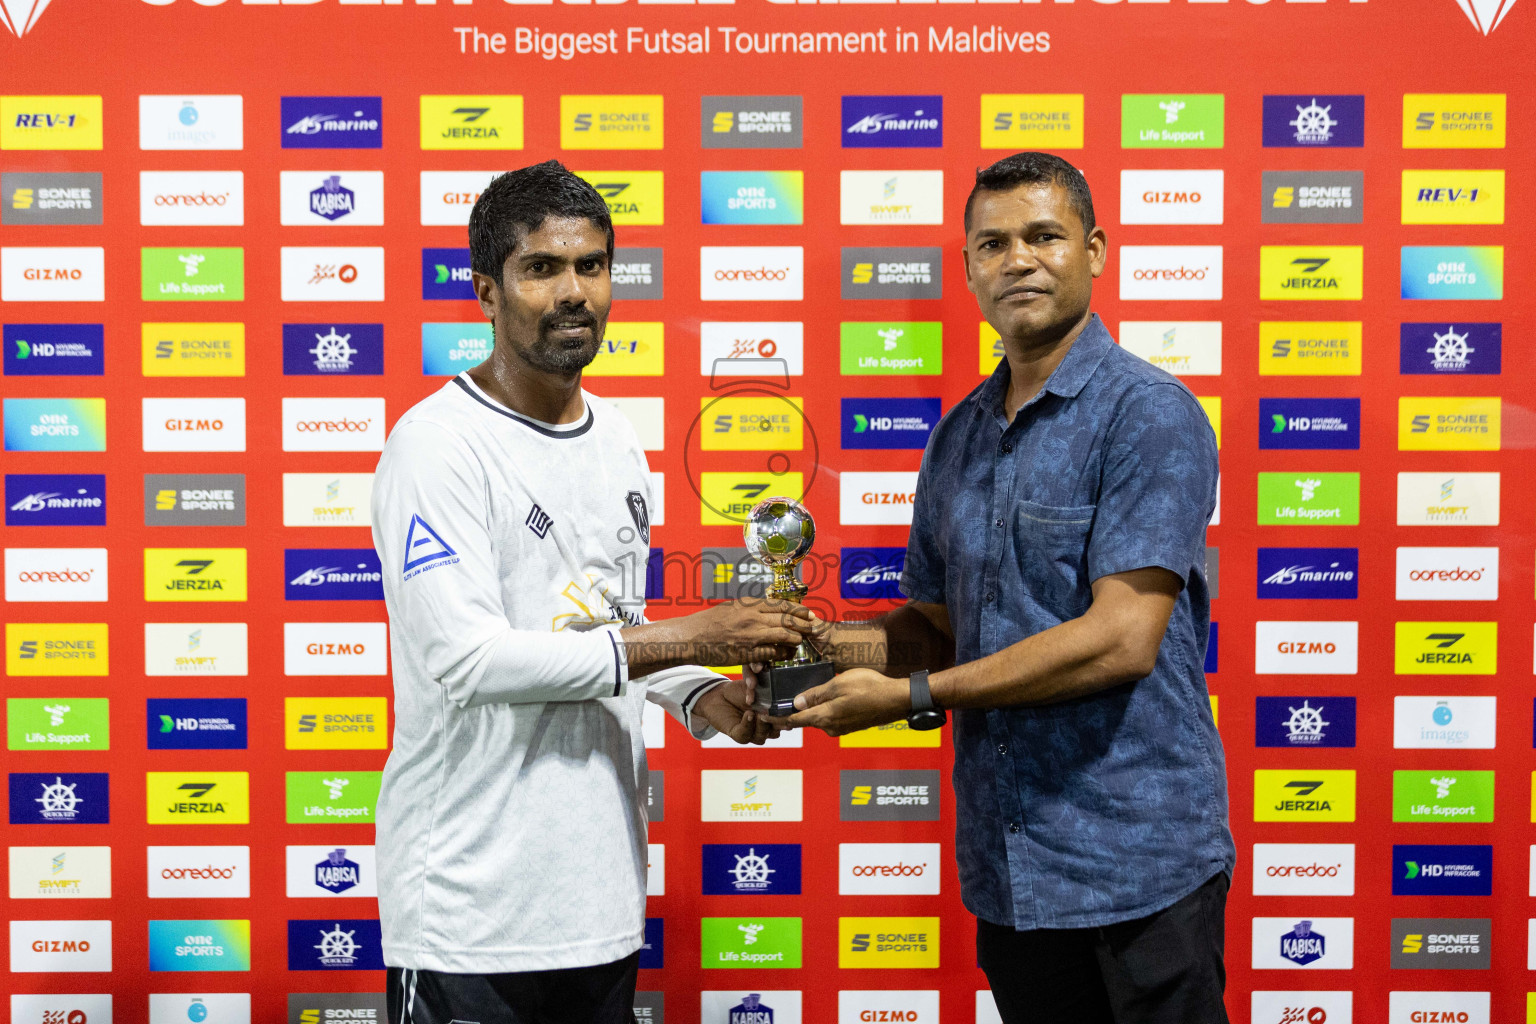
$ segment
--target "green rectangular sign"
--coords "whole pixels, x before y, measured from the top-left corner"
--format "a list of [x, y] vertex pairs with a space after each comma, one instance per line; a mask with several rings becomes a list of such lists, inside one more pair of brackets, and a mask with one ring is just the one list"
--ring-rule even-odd
[[109, 750], [109, 699], [103, 698], [7, 698], [7, 733], [9, 750]]
[[1358, 525], [1360, 520], [1360, 480], [1358, 472], [1260, 472], [1258, 476], [1258, 502], [1257, 517], [1259, 525]]
[[842, 322], [840, 327], [841, 373], [845, 375], [936, 375], [942, 373], [942, 324], [938, 322]]
[[1494, 771], [1405, 771], [1393, 772], [1393, 822], [1494, 822]]
[[1222, 148], [1224, 144], [1224, 95], [1218, 94], [1122, 94], [1122, 148], [1169, 148], [1192, 149]]
[[701, 952], [703, 968], [801, 968], [802, 919], [797, 917], [746, 917], [742, 918], [701, 918]]
[[240, 301], [244, 299], [243, 263], [243, 249], [238, 247], [146, 247], [141, 249], [141, 298], [146, 301]]
[[357, 823], [374, 824], [382, 773], [377, 771], [295, 772], [286, 772], [286, 790], [287, 822], [292, 823]]

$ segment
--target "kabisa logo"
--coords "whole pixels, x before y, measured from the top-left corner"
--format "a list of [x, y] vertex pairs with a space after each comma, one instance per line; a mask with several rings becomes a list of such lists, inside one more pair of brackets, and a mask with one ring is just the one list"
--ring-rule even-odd
[[358, 323], [283, 324], [283, 374], [288, 375], [379, 375], [383, 373], [383, 325]]
[[1352, 697], [1256, 697], [1255, 734], [1255, 747], [1319, 748], [1353, 748], [1356, 742], [1356, 699]]
[[6, 474], [4, 494], [6, 526], [62, 526], [105, 525], [106, 511], [105, 476], [100, 474]]
[[102, 375], [104, 369], [103, 324], [7, 324], [3, 326], [4, 373], [8, 376]]
[[377, 552], [371, 548], [351, 549], [285, 549], [285, 599], [290, 600], [383, 600], [382, 571]]
[[1279, 940], [1280, 956], [1298, 965], [1303, 966], [1314, 962], [1326, 955], [1326, 937], [1320, 933], [1312, 931], [1312, 920], [1302, 920], [1297, 922], [1290, 932], [1282, 935]]
[[348, 920], [325, 919], [321, 920], [288, 920], [288, 970], [384, 970], [380, 924], [377, 919]]
[[245, 698], [151, 699], [147, 701], [147, 749], [247, 749], [247, 703]]
[[797, 894], [801, 893], [801, 848], [799, 844], [754, 844], [750, 846], [705, 844], [702, 853], [703, 895]]
[[10, 773], [9, 778], [9, 824], [109, 824], [109, 776], [104, 773]]
[[1263, 147], [1344, 147], [1356, 148], [1364, 146], [1364, 97], [1360, 95], [1267, 95], [1263, 97]]
[[1358, 450], [1360, 446], [1361, 399], [1357, 398], [1261, 398], [1259, 405], [1259, 446], [1261, 450], [1284, 449], [1313, 450]]
[[328, 853], [326, 859], [314, 866], [314, 879], [315, 885], [334, 894], [340, 894], [359, 885], [361, 881], [360, 869], [357, 863], [347, 858], [345, 848], [337, 848]]
[[1358, 548], [1259, 548], [1257, 554], [1258, 598], [1317, 599], [1355, 599], [1358, 594]]
[[903, 572], [906, 552], [905, 547], [885, 547], [851, 548], [841, 548], [839, 577], [840, 595], [844, 600], [901, 600], [903, 596], [899, 589], [899, 581]]
[[353, 213], [355, 194], [353, 190], [342, 185], [340, 175], [331, 175], [324, 178], [319, 186], [308, 193], [308, 208], [310, 212], [332, 222]]
[[1431, 895], [1484, 896], [1492, 894], [1493, 857], [1490, 845], [1394, 845], [1392, 853], [1393, 867], [1392, 895]]
[[918, 96], [842, 96], [842, 148], [937, 148], [943, 146], [942, 113], [943, 97], [938, 95]]
[[382, 147], [382, 100], [378, 96], [296, 97], [283, 96], [281, 102], [282, 148], [321, 149], [378, 149]]
[[803, 101], [801, 96], [707, 96], [701, 96], [701, 149], [750, 148], [757, 149], [802, 148]]
[[48, 173], [0, 172], [0, 225], [98, 225], [102, 223], [102, 175], [98, 173]]
[[748, 993], [741, 998], [741, 1002], [729, 1009], [725, 1024], [774, 1024], [774, 1009], [762, 1002], [761, 993]]
[[1457, 4], [1475, 28], [1485, 37], [1492, 33], [1513, 8], [1516, 0], [1456, 0]]
[[1461, 375], [1500, 374], [1502, 366], [1502, 323], [1400, 323], [1400, 373], [1406, 375]]

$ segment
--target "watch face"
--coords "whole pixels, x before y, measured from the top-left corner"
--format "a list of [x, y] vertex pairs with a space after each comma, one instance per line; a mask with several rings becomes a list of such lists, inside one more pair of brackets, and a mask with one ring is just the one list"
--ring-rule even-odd
[[931, 709], [913, 712], [906, 718], [910, 729], [924, 731], [938, 728], [944, 725], [947, 719], [947, 713], [941, 709]]

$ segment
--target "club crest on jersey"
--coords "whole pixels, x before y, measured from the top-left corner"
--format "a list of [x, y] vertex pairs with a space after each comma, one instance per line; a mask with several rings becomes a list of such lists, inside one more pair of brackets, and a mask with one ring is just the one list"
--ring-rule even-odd
[[406, 537], [402, 580], [408, 580], [421, 573], [441, 566], [454, 564], [459, 561], [456, 551], [419, 515], [413, 515]]
[[626, 503], [633, 520], [643, 542], [649, 545], [650, 537], [650, 525], [648, 512], [644, 496], [640, 491], [630, 490], [627, 495]]

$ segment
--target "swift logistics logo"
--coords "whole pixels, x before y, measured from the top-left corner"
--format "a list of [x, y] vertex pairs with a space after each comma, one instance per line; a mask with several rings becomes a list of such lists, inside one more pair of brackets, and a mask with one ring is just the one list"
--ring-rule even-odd
[[245, 375], [246, 338], [244, 324], [240, 322], [204, 322], [170, 323], [146, 322], [141, 325], [141, 371], [144, 377], [239, 377]]
[[659, 150], [663, 148], [664, 130], [664, 103], [662, 95], [561, 95], [560, 100], [560, 148], [567, 150]]
[[800, 149], [803, 144], [803, 99], [799, 96], [709, 96], [701, 96], [701, 129], [700, 146], [704, 149]]
[[1363, 219], [1363, 171], [1267, 171], [1262, 172], [1261, 195], [1261, 219], [1263, 223], [1328, 223], [1332, 224], [1361, 223]]
[[1505, 171], [1499, 170], [1406, 170], [1402, 170], [1401, 202], [1401, 223], [1406, 224], [1481, 224], [1498, 225], [1504, 223], [1505, 205]]
[[941, 418], [941, 399], [927, 398], [841, 398], [841, 447], [846, 450], [874, 449], [889, 450], [921, 450], [925, 448], [929, 437]]
[[1340, 148], [1361, 148], [1364, 144], [1364, 96], [1360, 95], [1267, 95], [1263, 97], [1263, 147]]
[[1402, 299], [1450, 300], [1498, 300], [1503, 298], [1504, 250], [1503, 246], [1402, 246], [1400, 258], [1400, 285]]
[[23, 677], [65, 676], [74, 677], [98, 677], [108, 675], [109, 658], [108, 627], [106, 623], [30, 623], [8, 622], [5, 626], [5, 671], [8, 676]]
[[247, 600], [247, 553], [245, 548], [144, 548], [144, 600], [149, 601], [200, 601], [243, 602]]
[[701, 777], [701, 821], [803, 821], [803, 772], [799, 770], [738, 770], [703, 770]]
[[198, 771], [194, 772], [146, 772], [147, 824], [249, 824], [249, 776], [247, 772]]
[[842, 148], [940, 148], [943, 144], [943, 97], [938, 95], [916, 96], [843, 96], [841, 100]]
[[802, 171], [702, 171], [700, 182], [701, 204], [701, 223], [708, 224], [800, 225], [804, 218], [804, 176]]
[[284, 473], [283, 478], [283, 525], [288, 526], [371, 526], [369, 505], [373, 478], [372, 473]]
[[801, 846], [797, 844], [762, 844], [742, 845], [704, 844], [702, 848], [702, 894], [707, 895], [746, 895], [799, 894], [801, 890]]
[[286, 149], [382, 149], [382, 99], [376, 96], [285, 97], [281, 97], [281, 147]]
[[524, 103], [522, 95], [420, 95], [420, 149], [425, 150], [518, 150], [524, 147]]
[[1501, 445], [1502, 400], [1498, 397], [1440, 397], [1400, 396], [1398, 412], [1398, 451], [1498, 451]]
[[228, 749], [247, 749], [248, 742], [246, 698], [149, 699], [146, 704], [147, 746], [150, 750]]
[[[1159, 368], [1179, 376], [1220, 375], [1222, 364], [1222, 326], [1220, 321], [1120, 321], [1118, 335], [1122, 347]], [[992, 350], [1001, 343], [995, 330], [983, 322], [982, 328], [983, 354], [981, 373], [989, 373], [995, 368], [998, 357]]]
[[1399, 472], [1397, 483], [1397, 525], [1498, 525], [1500, 517], [1500, 473], [1419, 473]]
[[1358, 376], [1362, 373], [1363, 325], [1361, 321], [1296, 322], [1288, 321], [1261, 321], [1259, 325], [1259, 371], [1261, 375]]
[[103, 146], [102, 96], [96, 95], [0, 95], [0, 150], [59, 151], [101, 150]]
[[1270, 748], [1353, 748], [1356, 744], [1356, 698], [1343, 696], [1269, 697], [1255, 697], [1255, 746]]
[[1498, 375], [1502, 369], [1502, 324], [1485, 322], [1419, 323], [1400, 323], [1400, 373], [1406, 375]]
[[1358, 595], [1359, 554], [1357, 548], [1258, 548], [1257, 553], [1257, 596], [1261, 599], [1355, 599]]
[[6, 700], [7, 730], [7, 749], [36, 751], [81, 750], [109, 750], [109, 702], [107, 698], [13, 698]]
[[9, 896], [13, 899], [65, 900], [111, 898], [111, 848], [104, 846], [68, 846], [60, 844], [45, 846], [12, 846], [9, 858]]
[[1356, 772], [1352, 770], [1306, 769], [1291, 770], [1277, 769], [1257, 769], [1254, 774], [1254, 822], [1353, 822], [1356, 818]]
[[[1408, 94], [1403, 96], [1402, 145], [1405, 149], [1440, 148], [1472, 149], [1477, 148], [1503, 149], [1506, 143], [1507, 115], [1507, 98], [1505, 94]], [[1484, 6], [1490, 0], [1466, 0]], [[1515, 0], [1503, 0], [1505, 12]]]
[[382, 570], [378, 554], [373, 548], [349, 548], [345, 549], [284, 549], [285, 600], [383, 600]]
[[1121, 148], [1221, 149], [1224, 145], [1224, 94], [1121, 94]]
[[5, 376], [100, 376], [104, 373], [103, 324], [28, 324], [16, 323], [3, 325], [3, 363]]
[[101, 474], [6, 474], [4, 488], [5, 526], [104, 526], [106, 518], [105, 476]]
[[387, 730], [387, 697], [287, 697], [284, 702], [285, 748], [304, 750], [363, 749], [385, 749], [388, 743]]
[[1494, 821], [1494, 771], [1404, 771], [1393, 771], [1393, 822], [1486, 823]]
[[1357, 398], [1261, 398], [1259, 404], [1259, 450], [1358, 450], [1360, 446], [1361, 399]]
[[286, 323], [282, 325], [283, 375], [349, 376], [382, 375], [384, 362], [383, 325], [376, 323]]
[[1394, 844], [1392, 851], [1392, 895], [1432, 895], [1483, 896], [1492, 895], [1493, 856], [1490, 845], [1414, 845]]
[[1395, 624], [1394, 673], [1399, 674], [1436, 674], [1491, 675], [1497, 672], [1497, 622], [1400, 621]]
[[145, 658], [144, 670], [146, 676], [242, 676], [248, 674], [248, 631], [245, 623], [146, 623], [144, 629]]
[[98, 173], [52, 173], [0, 172], [0, 225], [100, 225], [102, 221], [102, 175]]
[[333, 824], [341, 823], [374, 824], [382, 773], [378, 771], [339, 771], [297, 772], [286, 772], [286, 822], [291, 823]]
[[1268, 301], [1283, 300], [1357, 300], [1363, 297], [1363, 246], [1283, 246], [1265, 245], [1260, 248], [1260, 299]]
[[987, 149], [1033, 150], [1079, 149], [1084, 146], [1084, 98], [1082, 94], [982, 94], [980, 98], [980, 148]]
[[937, 247], [845, 247], [841, 248], [841, 297], [845, 300], [874, 299], [942, 299], [942, 250]]
[[861, 171], [842, 170], [839, 177], [840, 190], [839, 201], [840, 223], [844, 225], [881, 225], [885, 224], [938, 225], [943, 223], [943, 172], [938, 170]]

